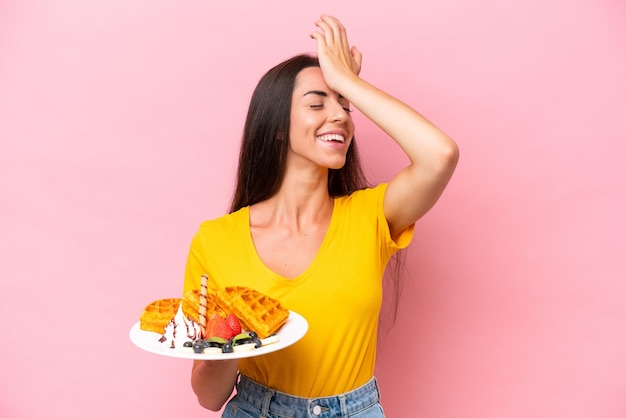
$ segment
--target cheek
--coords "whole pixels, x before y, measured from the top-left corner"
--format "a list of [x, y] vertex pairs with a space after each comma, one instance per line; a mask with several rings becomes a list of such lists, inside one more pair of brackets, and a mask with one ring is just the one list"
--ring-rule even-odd
[[291, 123], [289, 132], [291, 137], [296, 138], [309, 138], [312, 136], [314, 136], [317, 131], [323, 124], [319, 119], [314, 117], [309, 116], [307, 117], [302, 117], [296, 120]]
[[355, 125], [351, 117], [346, 124], [347, 129], [348, 129], [351, 134], [351, 137], [353, 137], [355, 133]]
[[301, 134], [305, 131], [311, 128], [316, 122], [315, 116], [305, 113], [292, 111], [290, 119], [290, 127], [289, 132], [296, 135]]

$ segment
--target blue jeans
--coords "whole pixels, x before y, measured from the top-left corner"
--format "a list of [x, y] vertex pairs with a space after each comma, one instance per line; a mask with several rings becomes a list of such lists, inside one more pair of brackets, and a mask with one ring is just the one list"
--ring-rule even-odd
[[335, 396], [315, 398], [303, 398], [276, 391], [255, 382], [241, 375], [237, 387], [237, 394], [229, 401], [224, 410], [222, 418], [336, 418], [340, 417], [361, 418], [384, 418], [384, 413], [379, 402], [380, 398], [377, 382], [374, 377], [366, 384], [352, 391]]

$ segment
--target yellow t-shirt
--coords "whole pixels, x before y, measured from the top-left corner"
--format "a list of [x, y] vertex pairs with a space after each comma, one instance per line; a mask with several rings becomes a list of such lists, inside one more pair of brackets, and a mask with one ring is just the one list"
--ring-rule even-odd
[[240, 372], [262, 384], [280, 391], [303, 397], [327, 396], [347, 392], [367, 382], [373, 375], [375, 362], [378, 319], [382, 298], [382, 276], [388, 260], [399, 249], [407, 246], [412, 237], [413, 227], [406, 228], [395, 243], [391, 238], [388, 225], [383, 212], [383, 200], [386, 184], [377, 187], [358, 191], [348, 196], [336, 198], [331, 219], [326, 236], [314, 260], [304, 273], [293, 279], [283, 278], [265, 266], [256, 252], [250, 233], [248, 207], [214, 220], [204, 222], [192, 241], [185, 276], [184, 290], [199, 288], [201, 274], [208, 274], [210, 292], [231, 285], [248, 286], [279, 300], [285, 307], [300, 314], [308, 321], [309, 329], [304, 338], [288, 348], [262, 356], [239, 360]]

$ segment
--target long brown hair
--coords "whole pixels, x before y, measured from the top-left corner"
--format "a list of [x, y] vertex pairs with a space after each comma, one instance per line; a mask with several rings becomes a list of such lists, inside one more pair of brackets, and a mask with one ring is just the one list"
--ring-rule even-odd
[[[304, 69], [310, 67], [319, 67], [318, 57], [302, 54], [293, 57], [273, 67], [261, 78], [252, 95], [245, 123], [239, 158], [236, 186], [230, 209], [231, 213], [243, 208], [268, 199], [278, 192], [284, 178], [289, 142], [290, 117], [293, 91], [298, 74]], [[328, 182], [328, 194], [334, 197], [348, 195], [357, 190], [370, 186], [364, 174], [360, 161], [356, 143], [354, 137], [347, 152], [344, 166], [339, 169], [329, 169]], [[397, 302], [400, 294], [401, 284], [399, 267], [403, 265], [401, 251], [393, 257], [391, 269], [386, 274], [391, 281], [390, 285], [392, 293], [392, 306], [385, 322], [386, 327], [391, 327], [395, 321], [397, 310]]]

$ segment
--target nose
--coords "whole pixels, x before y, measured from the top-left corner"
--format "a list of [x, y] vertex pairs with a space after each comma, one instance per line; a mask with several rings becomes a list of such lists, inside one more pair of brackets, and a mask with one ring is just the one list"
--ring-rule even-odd
[[336, 101], [329, 105], [329, 118], [332, 122], [339, 123], [343, 122], [347, 120], [350, 114], [346, 110], [342, 104]]

